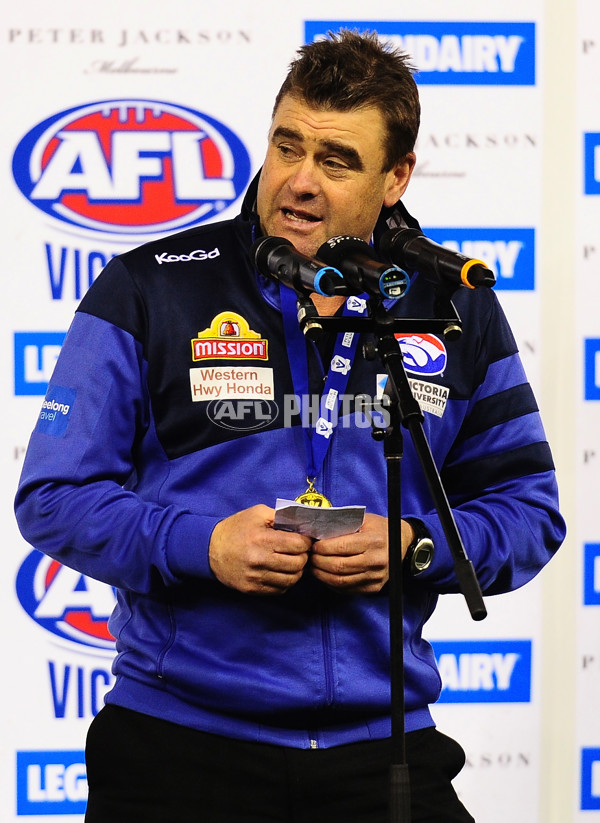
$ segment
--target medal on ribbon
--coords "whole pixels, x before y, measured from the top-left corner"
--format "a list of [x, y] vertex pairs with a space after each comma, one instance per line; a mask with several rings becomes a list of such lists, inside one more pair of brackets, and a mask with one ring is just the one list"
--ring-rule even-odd
[[[339, 407], [347, 385], [358, 342], [359, 335], [351, 332], [341, 332], [337, 335], [334, 351], [320, 400], [320, 414], [314, 426], [303, 426], [307, 469], [306, 473], [307, 489], [296, 498], [296, 502], [318, 507], [332, 507], [332, 502], [315, 488], [315, 481], [322, 468], [338, 419]], [[298, 323], [295, 291], [280, 283], [280, 292], [284, 327], [294, 390], [301, 403], [308, 398], [309, 384], [306, 342]], [[361, 297], [352, 296], [347, 299], [344, 309], [345, 316], [366, 311], [367, 301]]]
[[331, 501], [322, 494], [318, 492], [314, 486], [314, 480], [307, 477], [308, 487], [305, 492], [295, 498], [295, 501], [302, 504], [317, 507], [332, 507]]

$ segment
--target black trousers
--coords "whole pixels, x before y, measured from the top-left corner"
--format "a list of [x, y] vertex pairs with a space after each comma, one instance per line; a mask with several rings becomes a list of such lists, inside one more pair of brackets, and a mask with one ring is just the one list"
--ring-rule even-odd
[[[322, 750], [301, 750], [235, 740], [196, 731], [114, 706], [106, 706], [96, 717], [89, 728], [86, 751], [90, 795], [85, 823], [388, 823], [390, 740], [371, 741]], [[475, 823], [453, 790], [451, 781], [465, 763], [464, 751], [455, 741], [432, 728], [409, 733], [406, 742], [411, 788], [411, 823]]]

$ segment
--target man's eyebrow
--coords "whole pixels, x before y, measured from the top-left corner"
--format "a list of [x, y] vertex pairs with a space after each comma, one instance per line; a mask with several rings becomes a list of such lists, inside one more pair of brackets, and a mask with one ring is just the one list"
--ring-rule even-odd
[[353, 170], [362, 171], [364, 167], [362, 159], [357, 150], [343, 143], [333, 140], [318, 141], [327, 151], [338, 155], [347, 162], [347, 163]]
[[303, 137], [300, 132], [285, 126], [278, 126], [273, 132], [271, 140], [274, 140], [278, 138], [284, 138], [298, 141], [302, 141]]
[[[336, 140], [324, 140], [318, 141], [318, 145], [324, 150], [338, 155], [346, 161], [350, 167], [361, 172], [364, 166], [361, 156], [356, 149]], [[271, 139], [272, 141], [283, 138], [299, 142], [303, 142], [304, 138], [300, 131], [284, 126], [278, 126], [274, 131]]]

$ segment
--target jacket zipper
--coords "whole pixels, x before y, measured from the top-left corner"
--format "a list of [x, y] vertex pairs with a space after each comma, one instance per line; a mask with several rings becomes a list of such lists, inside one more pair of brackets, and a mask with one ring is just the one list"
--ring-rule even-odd
[[[327, 603], [323, 608], [321, 620], [321, 630], [324, 672], [325, 690], [325, 706], [331, 706], [334, 700], [333, 677], [332, 647], [330, 633], [329, 609]], [[309, 733], [309, 745], [310, 749], [319, 749], [318, 735], [318, 731], [313, 729]]]
[[324, 609], [321, 622], [324, 660], [325, 694], [325, 702], [328, 707], [332, 705], [334, 700], [333, 687], [333, 673], [332, 648], [330, 630], [330, 616], [327, 604]]

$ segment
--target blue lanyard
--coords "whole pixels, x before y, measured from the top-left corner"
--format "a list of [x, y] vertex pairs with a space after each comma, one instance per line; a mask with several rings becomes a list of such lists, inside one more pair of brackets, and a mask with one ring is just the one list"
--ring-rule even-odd
[[[284, 329], [294, 391], [299, 402], [306, 456], [307, 480], [312, 483], [321, 470], [337, 423], [340, 404], [346, 389], [360, 334], [352, 332], [339, 332], [336, 339], [334, 350], [319, 405], [319, 416], [313, 426], [304, 425], [306, 409], [302, 405], [310, 402], [309, 391], [308, 359], [306, 341], [298, 323], [295, 291], [280, 283], [280, 294]], [[344, 317], [365, 313], [367, 308], [365, 296], [350, 296], [346, 301], [343, 312]]]

